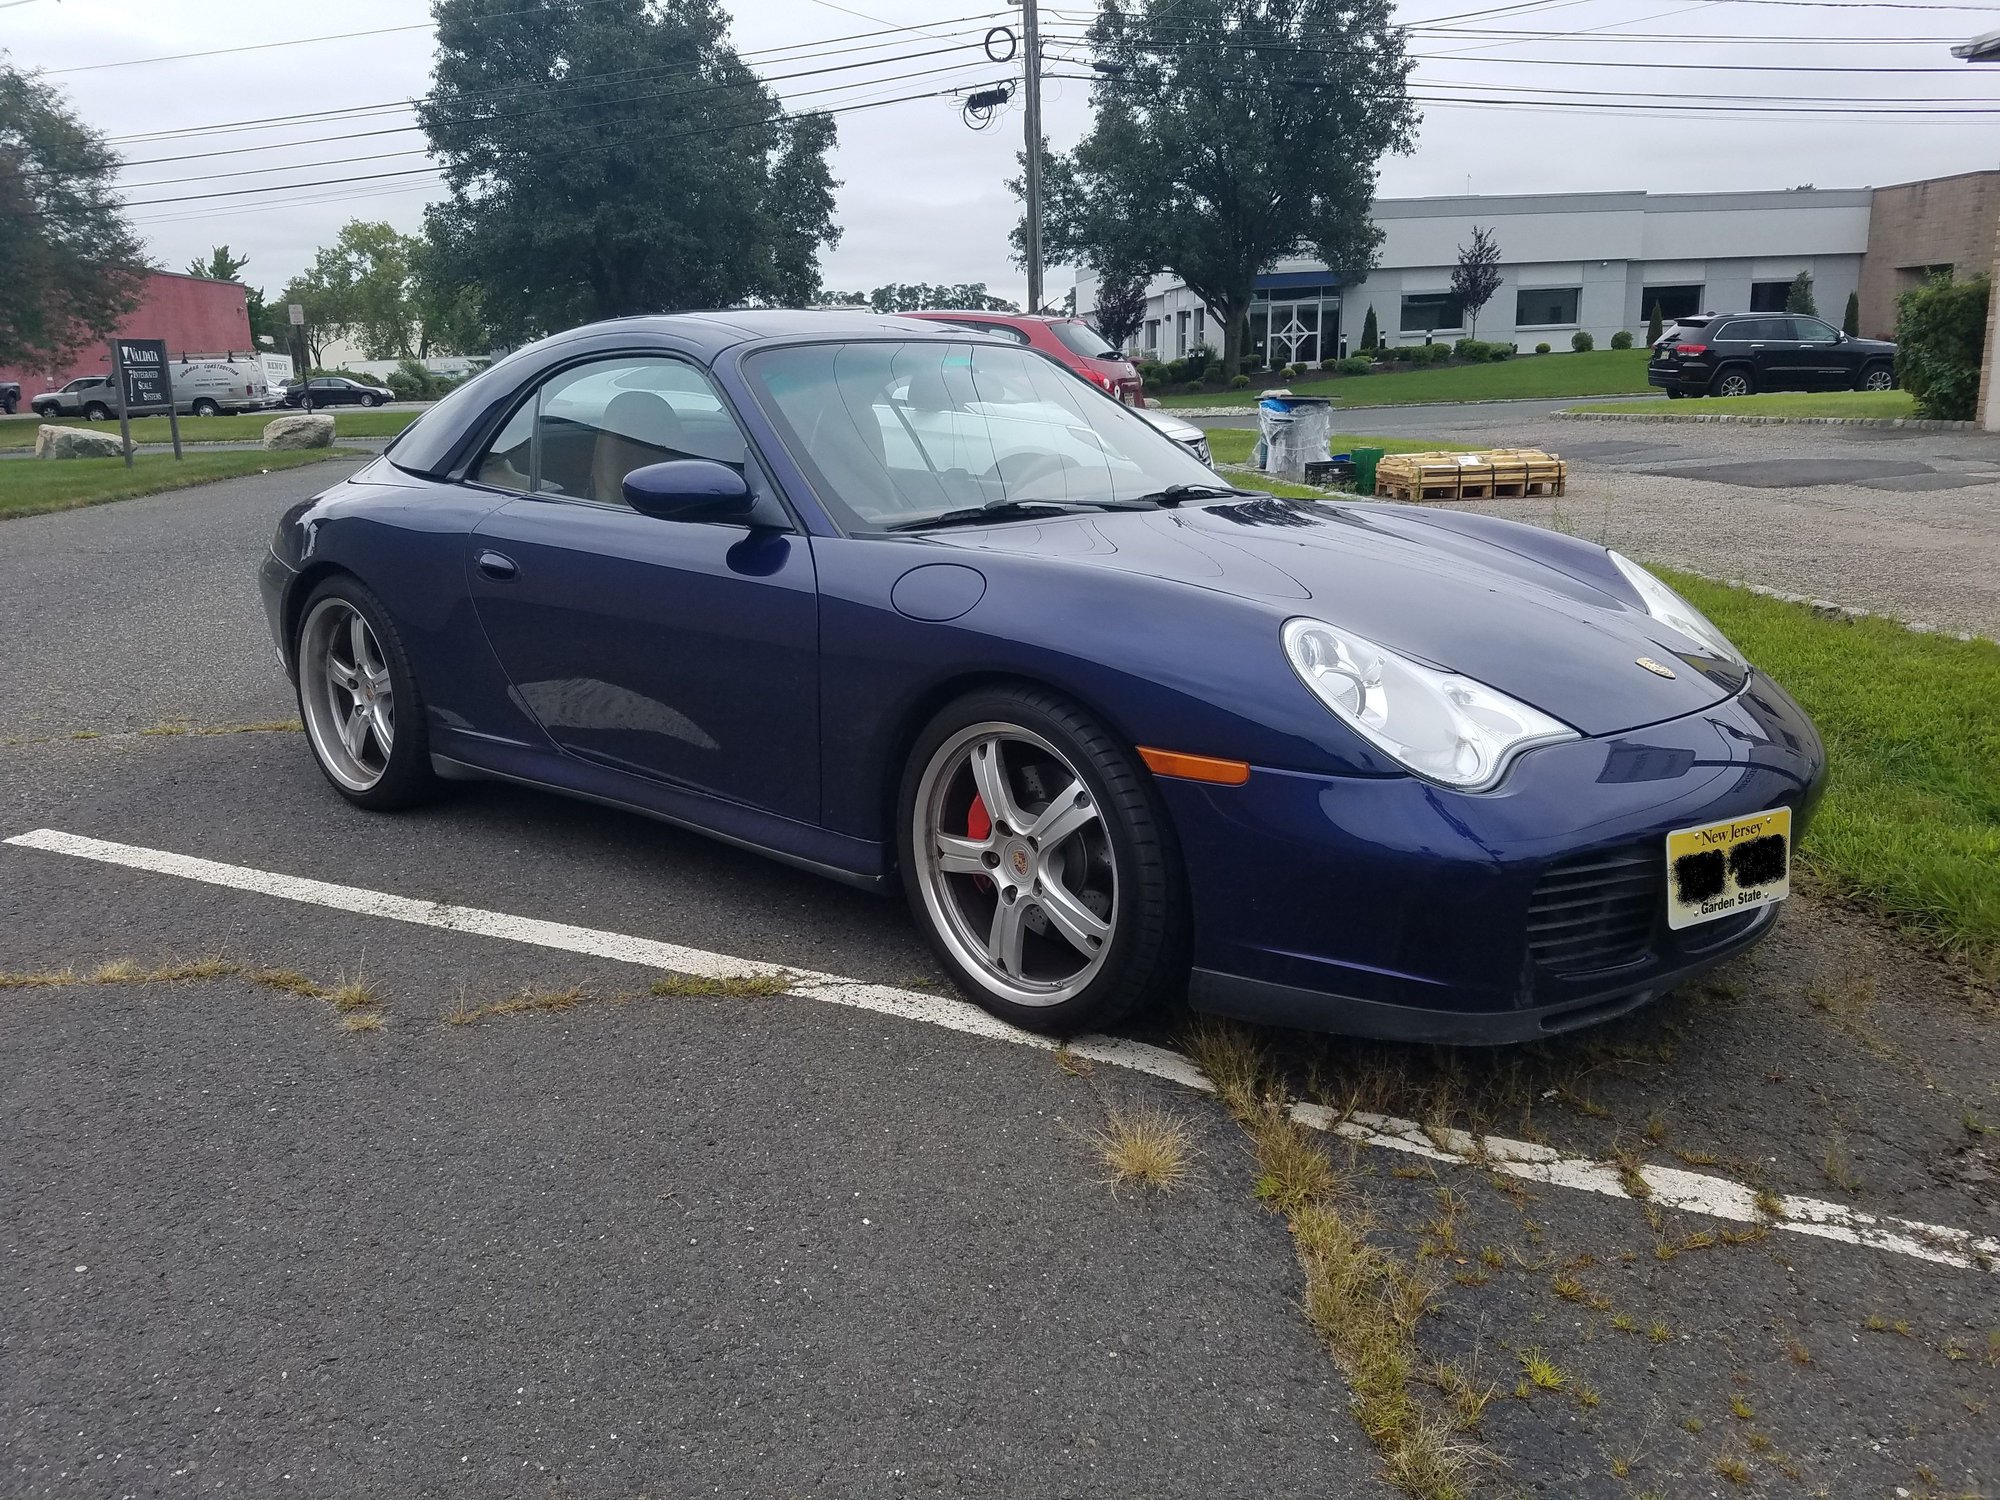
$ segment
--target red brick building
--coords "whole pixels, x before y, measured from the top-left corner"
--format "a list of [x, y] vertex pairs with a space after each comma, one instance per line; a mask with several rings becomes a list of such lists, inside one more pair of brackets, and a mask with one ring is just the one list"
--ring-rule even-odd
[[[119, 337], [164, 339], [171, 358], [186, 354], [256, 353], [247, 310], [246, 290], [242, 285], [166, 272], [149, 273], [138, 306], [114, 330]], [[26, 369], [0, 366], [0, 382], [19, 381], [23, 404], [39, 391], [55, 388], [83, 376], [109, 374], [109, 353], [104, 341], [83, 348], [64, 369]]]

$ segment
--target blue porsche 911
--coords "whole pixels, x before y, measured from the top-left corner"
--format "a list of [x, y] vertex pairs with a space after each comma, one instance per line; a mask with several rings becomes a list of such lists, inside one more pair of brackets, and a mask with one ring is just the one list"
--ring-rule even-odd
[[1284, 499], [1235, 489], [1145, 419], [1029, 349], [932, 323], [844, 313], [730, 313], [632, 318], [578, 329], [516, 352], [433, 407], [375, 462], [283, 517], [260, 579], [319, 767], [343, 796], [368, 809], [404, 807], [451, 779], [504, 778], [647, 813], [864, 888], [900, 886], [940, 958], [968, 994], [1010, 1022], [1057, 1033], [1100, 1027], [1158, 999], [1288, 1025], [1392, 1038], [1491, 1043], [1533, 1040], [1627, 1012], [1765, 935], [1789, 886], [1792, 849], [1819, 797], [1825, 757], [1806, 715], [1688, 603], [1634, 562], [1591, 542], [1482, 515], [1396, 504]]

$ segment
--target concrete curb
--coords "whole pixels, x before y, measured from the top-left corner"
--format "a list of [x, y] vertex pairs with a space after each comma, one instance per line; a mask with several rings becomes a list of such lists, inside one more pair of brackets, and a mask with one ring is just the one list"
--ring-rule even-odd
[[1758, 425], [1802, 425], [1883, 428], [1935, 431], [1978, 431], [1978, 424], [1970, 421], [1906, 418], [1802, 417], [1768, 417], [1755, 415], [1650, 412], [1646, 413], [1618, 413], [1560, 410], [1549, 414], [1560, 419], [1669, 423], [1708, 423]]

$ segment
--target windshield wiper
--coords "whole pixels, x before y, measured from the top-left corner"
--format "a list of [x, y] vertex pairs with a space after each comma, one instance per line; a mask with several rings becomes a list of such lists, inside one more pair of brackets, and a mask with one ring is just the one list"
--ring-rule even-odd
[[1122, 510], [1151, 508], [1149, 497], [1145, 500], [996, 500], [981, 506], [949, 511], [937, 515], [893, 523], [883, 528], [888, 531], [899, 532], [1064, 515], [1092, 509]]
[[1138, 497], [1142, 501], [1170, 508], [1190, 500], [1252, 495], [1258, 492], [1227, 486], [1181, 483]]

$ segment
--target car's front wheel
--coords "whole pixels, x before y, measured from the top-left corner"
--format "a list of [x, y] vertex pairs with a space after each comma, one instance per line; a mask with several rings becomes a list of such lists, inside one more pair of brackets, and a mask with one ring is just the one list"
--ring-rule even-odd
[[323, 773], [348, 800], [374, 811], [413, 805], [434, 792], [436, 782], [429, 763], [424, 709], [405, 650], [389, 616], [370, 590], [344, 574], [321, 582], [306, 602], [295, 641], [298, 701], [308, 740]]
[[365, 408], [374, 408], [380, 404], [379, 398], [371, 393], [364, 393], [359, 399], [359, 404]]
[[919, 737], [907, 766], [900, 799], [900, 853], [906, 893], [938, 956], [964, 990], [994, 1014], [1023, 1027], [1058, 1034], [1101, 1028], [1186, 984], [1185, 888], [1171, 834], [1146, 774], [1109, 731], [1071, 703], [1043, 690], [1021, 687], [980, 690], [946, 707]]

